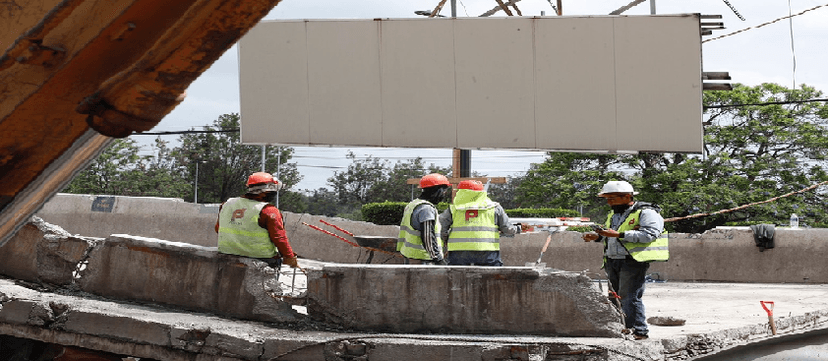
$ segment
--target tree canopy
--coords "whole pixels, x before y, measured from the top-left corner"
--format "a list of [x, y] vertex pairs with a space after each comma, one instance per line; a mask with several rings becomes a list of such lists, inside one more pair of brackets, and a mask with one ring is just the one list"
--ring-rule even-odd
[[[704, 151], [703, 155], [642, 153], [637, 155], [598, 155], [567, 153], [550, 153], [544, 163], [533, 166], [516, 192], [522, 206], [554, 205], [569, 208], [583, 206], [586, 214], [601, 220], [607, 207], [602, 200], [595, 197], [604, 182], [611, 180], [629, 180], [641, 194], [635, 198], [657, 203], [662, 206], [665, 218], [712, 212], [761, 201], [828, 180], [825, 169], [825, 157], [828, 140], [825, 130], [828, 119], [828, 106], [823, 102], [807, 102], [823, 95], [808, 85], [798, 89], [790, 89], [774, 84], [764, 84], [752, 87], [736, 84], [732, 91], [704, 91], [705, 118], [704, 123]], [[785, 223], [793, 212], [812, 225], [821, 225], [827, 221], [822, 205], [825, 200], [825, 192], [811, 192], [719, 215], [679, 220], [667, 225], [673, 230], [681, 232], [698, 232], [731, 222], [772, 223]]]

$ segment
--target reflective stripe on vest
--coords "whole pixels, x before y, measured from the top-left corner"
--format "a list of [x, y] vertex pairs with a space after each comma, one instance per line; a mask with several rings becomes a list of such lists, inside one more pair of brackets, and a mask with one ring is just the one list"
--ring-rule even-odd
[[[665, 229], [659, 237], [652, 242], [648, 243], [636, 243], [620, 242], [635, 260], [639, 262], [666, 261], [669, 259], [669, 253], [668, 244], [669, 238], [668, 233]], [[639, 209], [630, 214], [619, 227], [618, 231], [619, 233], [633, 230], [640, 225], [640, 214], [643, 209]], [[606, 227], [610, 228], [611, 224], [612, 212], [607, 216]]]
[[449, 207], [452, 214], [452, 224], [447, 247], [447, 251], [500, 251], [499, 241], [500, 233], [495, 220], [495, 214], [497, 203], [493, 202], [482, 192], [463, 189], [459, 189], [455, 196], [454, 203]]
[[[406, 205], [400, 226], [400, 230], [398, 235], [397, 250], [404, 256], [411, 259], [428, 260], [432, 259], [430, 255], [424, 248], [421, 236], [421, 231], [415, 230], [411, 224], [411, 217], [415, 209], [420, 205], [427, 204], [433, 207], [431, 203], [425, 200], [419, 199], [418, 198]], [[440, 224], [435, 220], [434, 224], [435, 232], [439, 238], [440, 228]], [[439, 240], [434, 241], [439, 242]]]
[[255, 258], [271, 258], [278, 254], [275, 246], [270, 239], [268, 230], [259, 226], [258, 222], [261, 211], [268, 203], [242, 198], [230, 198], [222, 207], [219, 217], [219, 223], [218, 244], [219, 252], [223, 253]]

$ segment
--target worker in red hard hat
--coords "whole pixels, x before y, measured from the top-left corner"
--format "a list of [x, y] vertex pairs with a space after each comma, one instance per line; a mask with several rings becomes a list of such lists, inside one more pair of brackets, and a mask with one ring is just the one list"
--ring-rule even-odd
[[442, 243], [439, 240], [440, 228], [439, 228], [437, 204], [446, 199], [451, 185], [447, 178], [443, 174], [433, 173], [420, 178], [419, 186], [422, 190], [420, 196], [412, 201], [405, 207], [398, 238], [397, 249], [405, 258], [406, 264], [435, 264], [446, 265]]
[[218, 250], [222, 253], [260, 259], [277, 269], [284, 263], [294, 268], [298, 268], [297, 256], [293, 251], [287, 237], [281, 213], [272, 203], [283, 184], [269, 173], [263, 172], [255, 172], [248, 177], [246, 193], [240, 197], [229, 199], [221, 205], [215, 229], [218, 234]]
[[488, 198], [484, 185], [480, 181], [472, 180], [465, 180], [459, 183], [453, 202], [449, 208], [441, 214], [439, 220], [441, 224], [441, 239], [447, 242], [448, 264], [454, 265], [502, 266], [499, 240], [501, 235], [512, 236], [521, 232], [522, 226], [518, 224], [512, 225], [502, 206]]

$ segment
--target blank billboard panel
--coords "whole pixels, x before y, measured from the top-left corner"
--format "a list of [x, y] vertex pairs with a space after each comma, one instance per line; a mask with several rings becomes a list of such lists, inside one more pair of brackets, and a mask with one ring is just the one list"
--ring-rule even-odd
[[344, 146], [568, 150], [609, 152], [622, 151], [702, 152], [701, 96], [701, 44], [698, 15], [635, 16], [360, 20], [278, 21], [260, 22], [239, 44], [240, 64], [242, 142], [250, 144], [330, 145]]

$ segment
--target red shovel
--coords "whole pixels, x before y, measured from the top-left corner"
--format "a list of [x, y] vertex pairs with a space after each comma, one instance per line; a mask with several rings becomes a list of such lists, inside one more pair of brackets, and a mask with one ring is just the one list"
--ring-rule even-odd
[[[776, 335], [777, 332], [775, 324], [773, 317], [773, 314], [774, 302], [770, 301], [760, 301], [760, 303], [765, 311], [767, 312], [771, 329], [773, 335]], [[771, 306], [769, 307], [765, 306], [767, 305]]]

